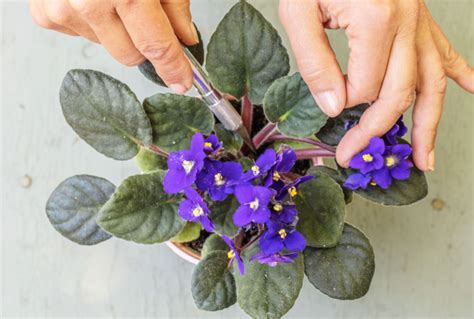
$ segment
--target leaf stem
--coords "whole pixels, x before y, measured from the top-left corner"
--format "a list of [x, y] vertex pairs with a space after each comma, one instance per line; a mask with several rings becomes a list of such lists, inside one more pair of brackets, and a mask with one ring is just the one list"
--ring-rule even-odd
[[299, 160], [311, 159], [317, 157], [334, 157], [335, 153], [332, 152], [324, 149], [318, 148], [310, 148], [306, 149], [303, 149], [295, 150], [296, 155]]
[[257, 149], [270, 139], [271, 136], [273, 135], [277, 132], [277, 128], [276, 124], [270, 122], [264, 126], [254, 137], [253, 140], [253, 144], [254, 144], [256, 149]]
[[243, 124], [249, 134], [251, 135], [252, 131], [253, 117], [253, 105], [251, 101], [248, 96], [249, 95], [244, 95], [241, 102], [241, 115]]
[[306, 143], [311, 145], [318, 146], [318, 147], [331, 152], [334, 153], [336, 152], [336, 148], [332, 146], [326, 144], [320, 141], [314, 140], [310, 138], [299, 138], [291, 137], [281, 134], [275, 134], [269, 138], [269, 141], [285, 141], [285, 140], [289, 141], [293, 141]]
[[148, 148], [147, 149], [154, 153], [167, 158], [168, 157], [168, 153], [162, 150], [157, 146], [153, 144], [150, 144], [144, 147]]

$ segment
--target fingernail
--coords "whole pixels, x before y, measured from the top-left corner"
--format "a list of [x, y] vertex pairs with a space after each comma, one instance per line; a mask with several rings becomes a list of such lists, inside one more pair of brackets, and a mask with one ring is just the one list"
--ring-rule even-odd
[[187, 92], [187, 89], [181, 84], [177, 83], [175, 84], [170, 84], [169, 87], [171, 90], [178, 94], [183, 94]]
[[195, 44], [199, 43], [199, 38], [197, 30], [193, 22], [191, 22], [190, 25], [191, 32], [193, 36], [193, 41], [194, 39]]
[[428, 158], [428, 170], [430, 171], [434, 171], [435, 167], [435, 151], [433, 150], [429, 153]]
[[339, 103], [337, 94], [333, 91], [326, 91], [318, 93], [314, 96], [314, 97], [317, 103], [326, 114], [332, 117], [336, 116], [340, 113], [339, 110]]

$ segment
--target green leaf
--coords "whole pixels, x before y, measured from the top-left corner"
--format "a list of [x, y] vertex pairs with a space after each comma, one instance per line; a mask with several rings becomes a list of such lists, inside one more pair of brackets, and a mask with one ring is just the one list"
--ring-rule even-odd
[[184, 222], [177, 214], [180, 200], [180, 196], [175, 196], [169, 195], [164, 192], [162, 184], [164, 175], [163, 171], [156, 171], [152, 173], [132, 176], [126, 179], [117, 189], [110, 199], [101, 209], [98, 222], [101, 227], [114, 236], [139, 243], [150, 244], [163, 242], [169, 240], [180, 232], [184, 226]]
[[261, 104], [266, 91], [275, 80], [287, 74], [289, 70], [289, 59], [286, 49], [282, 46], [280, 37], [271, 24], [252, 6], [244, 1], [239, 1], [224, 17], [211, 37], [208, 47], [206, 63], [206, 68], [212, 81], [218, 89], [239, 99], [247, 93], [254, 104]]
[[305, 262], [305, 272], [310, 282], [318, 289], [325, 294], [333, 298], [340, 299], [355, 299], [360, 298], [366, 294], [369, 288], [375, 269], [374, 253], [369, 241], [365, 235], [351, 225], [345, 224], [344, 231], [340, 242], [336, 247], [327, 249], [322, 249], [307, 247], [304, 252]]
[[309, 89], [301, 77], [300, 73], [296, 73], [279, 79], [272, 84], [265, 96], [263, 103], [265, 115], [270, 122], [277, 124], [278, 130], [286, 135], [296, 137], [305, 137], [312, 136], [324, 126], [328, 118], [321, 110], [314, 100]]
[[297, 225], [297, 229], [303, 234], [306, 239], [308, 246], [315, 247], [332, 247], [338, 244], [344, 227], [345, 207], [344, 195], [340, 186], [334, 180], [324, 173], [317, 171], [312, 171], [310, 174], [316, 177], [314, 179], [301, 185], [298, 194], [295, 198], [295, 202], [298, 210], [300, 219]]
[[215, 230], [219, 233], [231, 236], [235, 235], [238, 231], [238, 227], [234, 225], [232, 217], [234, 213], [239, 206], [239, 204], [234, 196], [229, 196], [223, 201], [216, 201], [211, 203], [210, 210], [211, 211], [210, 216], [211, 220], [214, 222]]
[[237, 154], [241, 149], [243, 145], [243, 139], [238, 133], [231, 131], [225, 129], [222, 124], [218, 123], [219, 124], [216, 124], [214, 129], [215, 133], [218, 138], [222, 143], [225, 150], [234, 154]]
[[166, 151], [172, 151], [181, 150], [189, 147], [191, 138], [196, 132], [200, 132], [206, 135], [210, 134], [214, 128], [214, 116], [204, 103], [200, 99], [174, 94], [157, 94], [144, 100], [144, 107], [153, 127], [153, 141], [157, 146]]
[[369, 106], [368, 104], [361, 104], [359, 105], [345, 109], [340, 115], [334, 118], [329, 118], [325, 126], [318, 132], [316, 136], [324, 143], [332, 146], [336, 146], [340, 141], [348, 130], [357, 124], [358, 124], [359, 120], [363, 113]]
[[254, 161], [251, 159], [247, 157], [242, 157], [239, 161], [240, 165], [241, 164], [244, 171], [251, 169], [251, 168], [254, 164]]
[[[245, 275], [241, 276], [239, 275], [235, 276], [237, 288], [238, 303], [243, 310], [253, 318], [280, 318], [292, 308], [298, 296], [302, 286], [304, 274], [303, 253], [292, 263], [282, 264], [272, 267], [255, 262], [249, 262], [248, 257], [253, 255], [259, 250], [256, 244], [252, 248], [244, 252], [245, 268]], [[234, 273], [238, 273], [236, 264], [234, 264]]]
[[229, 270], [227, 253], [222, 251], [213, 251], [206, 256], [198, 263], [193, 272], [192, 278], [191, 289], [195, 304], [200, 309], [208, 311], [215, 311], [224, 309], [232, 305], [236, 302], [236, 290], [234, 277]]
[[313, 166], [308, 170], [307, 174], [310, 174], [315, 176], [319, 173], [328, 175], [330, 177], [334, 180], [341, 186], [342, 190], [343, 190], [345, 203], [348, 204], [352, 202], [353, 192], [353, 191], [342, 186], [344, 182], [345, 179], [340, 175], [338, 171], [332, 168], [325, 166]]
[[135, 158], [136, 163], [138, 167], [141, 171], [146, 173], [154, 171], [159, 169], [166, 170], [167, 168], [167, 160], [166, 158], [146, 149], [147, 148], [141, 148], [139, 152]]
[[183, 228], [177, 235], [170, 239], [175, 242], [182, 243], [190, 242], [200, 237], [201, 231], [201, 226], [199, 223], [187, 222], [186, 222], [184, 227]]
[[[144, 60], [146, 61], [138, 66], [139, 71], [149, 80], [153, 82], [158, 85], [166, 87], [166, 85], [159, 75], [157, 74], [153, 65], [149, 60]], [[204, 61], [204, 49], [203, 42], [201, 37], [201, 33], [196, 29], [198, 34], [199, 42], [198, 44], [190, 46], [186, 46], [199, 63], [202, 65]]]
[[228, 246], [222, 238], [217, 234], [211, 234], [206, 240], [201, 251], [201, 255], [204, 257], [208, 255], [210, 253], [214, 251], [223, 251], [227, 253], [229, 251], [229, 247]]
[[94, 245], [110, 238], [111, 236], [105, 232], [97, 225], [96, 221], [97, 215], [100, 209], [109, 198], [115, 190], [115, 186], [105, 179], [93, 176], [85, 175], [76, 175], [65, 180], [53, 191], [48, 200], [46, 206], [46, 212], [49, 220], [55, 229], [64, 236], [72, 241], [82, 245]]
[[70, 70], [64, 78], [60, 91], [60, 100], [63, 113], [67, 122], [80, 137], [100, 153], [117, 160], [127, 160], [132, 158], [138, 153], [140, 144], [150, 145], [152, 138], [152, 132], [150, 123], [140, 103], [134, 93], [123, 83], [103, 73], [91, 70]]
[[[367, 189], [359, 189], [354, 192], [366, 199], [383, 205], [392, 206], [400, 206], [409, 205], [421, 200], [421, 199], [425, 198], [428, 193], [428, 186], [425, 175], [424, 173], [415, 167], [411, 168], [411, 173], [409, 179], [402, 181], [394, 179], [389, 188], [385, 190], [377, 186], [368, 185]], [[340, 168], [339, 171], [344, 179], [345, 180], [348, 176], [354, 172], [354, 170]]]

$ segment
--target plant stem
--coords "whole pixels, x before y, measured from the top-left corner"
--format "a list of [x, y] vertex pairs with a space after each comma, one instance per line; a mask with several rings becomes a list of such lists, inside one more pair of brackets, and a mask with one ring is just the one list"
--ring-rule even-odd
[[263, 127], [254, 137], [253, 140], [253, 144], [254, 144], [256, 149], [257, 149], [261, 146], [273, 135], [277, 132], [277, 128], [276, 124], [272, 123], [269, 123]]
[[241, 102], [241, 115], [243, 124], [247, 131], [250, 135], [250, 137], [252, 132], [253, 116], [253, 105], [248, 96], [249, 95], [244, 95]]
[[317, 157], [334, 157], [335, 153], [329, 151], [324, 149], [318, 148], [311, 148], [307, 149], [303, 149], [295, 150], [296, 155], [299, 160], [311, 159]]
[[269, 138], [269, 141], [283, 141], [287, 140], [288, 141], [292, 141], [301, 142], [317, 146], [325, 150], [335, 153], [336, 149], [336, 148], [326, 144], [319, 141], [308, 138], [297, 138], [291, 137], [281, 134], [275, 134]]
[[147, 149], [154, 153], [167, 158], [168, 157], [168, 153], [167, 153], [159, 148], [159, 147], [153, 144], [150, 144], [146, 146]]

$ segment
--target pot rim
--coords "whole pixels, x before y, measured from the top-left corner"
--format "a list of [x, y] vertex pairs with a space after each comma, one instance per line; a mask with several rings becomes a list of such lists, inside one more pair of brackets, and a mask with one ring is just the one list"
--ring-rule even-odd
[[198, 264], [201, 259], [201, 255], [199, 253], [183, 244], [171, 241], [167, 241], [166, 244], [172, 251], [180, 257], [189, 262], [193, 264]]

